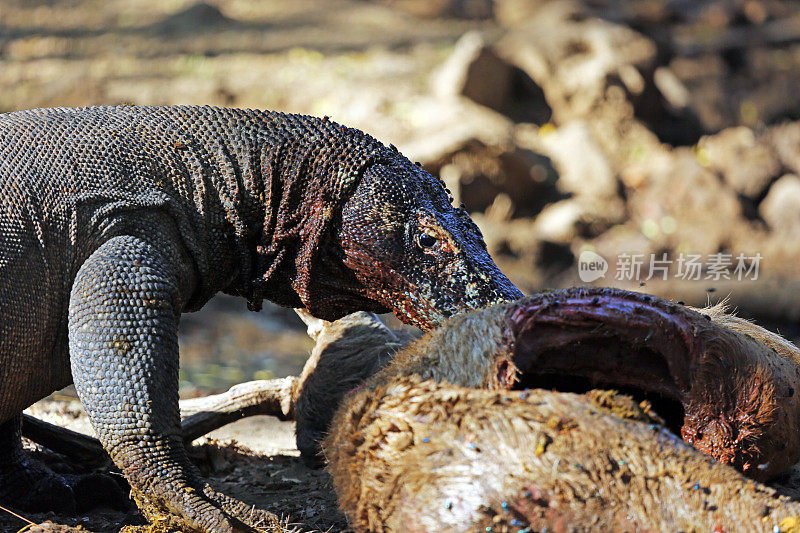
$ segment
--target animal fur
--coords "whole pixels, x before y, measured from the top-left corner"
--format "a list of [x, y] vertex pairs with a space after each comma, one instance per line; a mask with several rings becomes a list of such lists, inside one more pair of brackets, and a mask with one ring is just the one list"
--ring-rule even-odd
[[[784, 471], [798, 460], [797, 349], [777, 335], [727, 313], [720, 307], [698, 310], [645, 295], [606, 289], [572, 289], [552, 292], [460, 316], [398, 353], [391, 363], [346, 398], [337, 411], [323, 447], [342, 508], [357, 531], [436, 531], [549, 529], [554, 530], [707, 530], [734, 525], [744, 529], [767, 529], [800, 512], [800, 507], [728, 466], [761, 481]], [[576, 374], [599, 386], [627, 385], [674, 396], [686, 412], [680, 432], [693, 448], [668, 430], [646, 402], [640, 407], [625, 396], [606, 392], [580, 395], [544, 390], [509, 390], [531, 377]]]

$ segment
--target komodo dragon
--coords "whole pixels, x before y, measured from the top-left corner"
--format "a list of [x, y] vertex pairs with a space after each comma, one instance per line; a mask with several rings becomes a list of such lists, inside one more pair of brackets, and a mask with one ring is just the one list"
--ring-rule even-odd
[[113, 107], [35, 109], [0, 115], [0, 503], [18, 508], [75, 506], [70, 483], [24, 455], [20, 442], [20, 413], [27, 406], [73, 381], [100, 441], [129, 482], [144, 513], [170, 513], [189, 528], [207, 532], [248, 530], [250, 526], [277, 524], [275, 517], [220, 494], [205, 483], [186, 457], [179, 431], [177, 329], [181, 312], [197, 310], [218, 291], [246, 297], [250, 309], [259, 310], [263, 298], [284, 306], [304, 307], [315, 316], [331, 320], [357, 310], [394, 311], [401, 320], [430, 330], [455, 313], [522, 296], [491, 260], [479, 231], [462, 208], [455, 208], [442, 182], [367, 134], [324, 119], [273, 112], [202, 107]]

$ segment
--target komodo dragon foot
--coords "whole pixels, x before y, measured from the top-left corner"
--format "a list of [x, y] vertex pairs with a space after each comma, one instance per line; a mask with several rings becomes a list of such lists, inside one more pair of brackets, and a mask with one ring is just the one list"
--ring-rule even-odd
[[23, 449], [20, 439], [20, 416], [0, 425], [0, 505], [33, 512], [44, 511], [78, 512], [102, 506], [123, 510], [130, 506], [129, 501], [119, 484], [109, 476], [95, 473], [85, 475], [57, 473]]
[[[280, 532], [284, 531], [278, 518], [272, 513], [253, 507], [218, 492], [205, 483], [201, 494], [196, 494], [198, 501], [203, 500], [213, 508], [221, 516], [222, 520], [218, 525], [219, 531], [228, 530], [236, 532]], [[170, 502], [154, 499], [139, 491], [134, 489], [132, 495], [139, 509], [148, 521], [154, 525], [163, 526], [170, 531], [191, 532], [198, 531], [197, 523], [192, 519], [187, 519], [169, 508]]]

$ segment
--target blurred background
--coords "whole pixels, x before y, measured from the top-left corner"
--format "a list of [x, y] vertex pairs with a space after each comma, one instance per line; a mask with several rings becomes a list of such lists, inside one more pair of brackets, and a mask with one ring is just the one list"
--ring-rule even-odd
[[[0, 0], [0, 112], [33, 107], [102, 104], [203, 104], [271, 109], [322, 115], [369, 132], [440, 175], [477, 221], [499, 266], [526, 292], [588, 282], [645, 291], [698, 305], [728, 297], [739, 312], [796, 339], [798, 335], [800, 273], [800, 2], [784, 0], [382, 0], [242, 0], [198, 2], [194, 0]], [[312, 344], [292, 311], [268, 306], [259, 314], [247, 313], [244, 302], [220, 296], [200, 312], [184, 316], [181, 327], [183, 394], [226, 387], [239, 381], [298, 373]]]

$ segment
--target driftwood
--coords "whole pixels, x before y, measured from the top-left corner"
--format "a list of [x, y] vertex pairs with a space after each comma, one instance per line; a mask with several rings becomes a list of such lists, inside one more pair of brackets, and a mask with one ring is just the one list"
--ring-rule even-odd
[[[257, 415], [272, 415], [282, 420], [292, 420], [294, 416], [293, 409], [293, 396], [298, 377], [287, 377], [278, 379], [253, 381], [235, 385], [224, 393], [180, 401], [183, 439], [188, 443], [218, 428], [245, 417]], [[93, 463], [104, 460], [107, 456], [99, 441], [95, 438], [39, 420], [29, 415], [24, 415], [22, 428], [23, 436], [54, 451], [77, 460]]]
[[[698, 311], [645, 295], [613, 290], [577, 289], [548, 293], [457, 318], [398, 354], [390, 365], [343, 401], [323, 447], [341, 506], [357, 531], [491, 529], [495, 531], [547, 528], [557, 530], [770, 530], [800, 524], [800, 505], [722, 463], [733, 465], [753, 478], [764, 479], [786, 470], [798, 459], [797, 348], [776, 335], [715, 308]], [[636, 401], [613, 392], [576, 394], [538, 390], [508, 390], [530, 386], [586, 391], [596, 386], [623, 387]], [[679, 439], [681, 433], [717, 462]]]
[[233, 386], [226, 392], [215, 395], [181, 401], [180, 405], [182, 420], [181, 424], [184, 441], [190, 442], [201, 436], [222, 426], [245, 417], [257, 415], [267, 415], [274, 416], [281, 420], [293, 420], [293, 396], [297, 378], [293, 377], [279, 378], [281, 379], [251, 381]]

